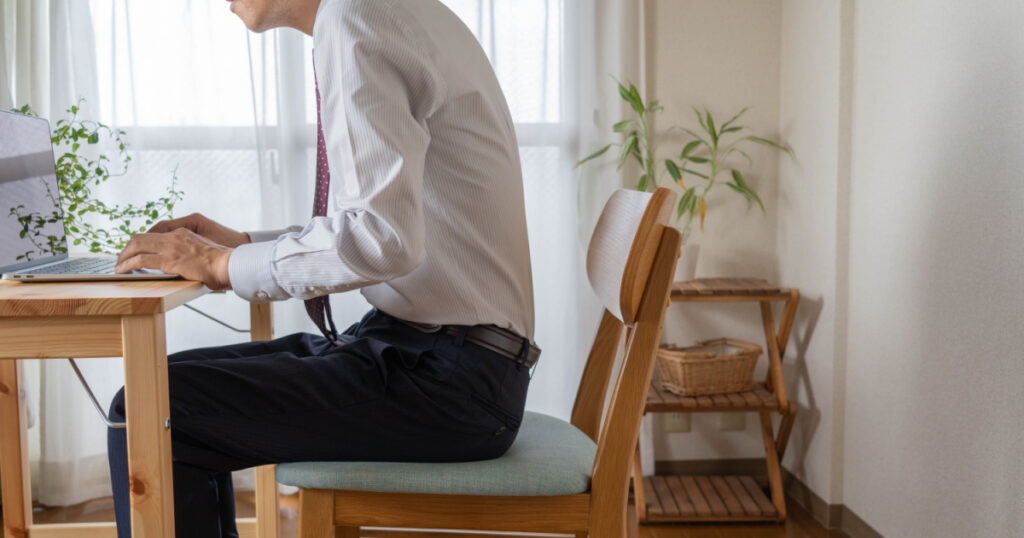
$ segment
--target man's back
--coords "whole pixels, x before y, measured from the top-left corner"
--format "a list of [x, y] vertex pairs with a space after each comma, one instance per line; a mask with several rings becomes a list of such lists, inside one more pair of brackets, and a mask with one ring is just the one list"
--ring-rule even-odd
[[[323, 101], [324, 133], [332, 187], [326, 217], [280, 237], [273, 251], [274, 279], [281, 290], [273, 299], [288, 295], [301, 298], [360, 287], [370, 304], [400, 318], [421, 323], [470, 325], [493, 324], [531, 339], [533, 331], [532, 285], [518, 148], [508, 108], [490, 64], [472, 33], [449, 9], [436, 0], [322, 0], [313, 30], [315, 67]], [[248, 278], [240, 267], [254, 266], [241, 260], [258, 258], [252, 245], [244, 245], [232, 256], [232, 283], [243, 296], [257, 287], [247, 282], [270, 280], [265, 276]], [[308, 274], [313, 265], [319, 286], [310, 286], [310, 279], [293, 277]], [[340, 267], [334, 275], [327, 274], [332, 263]]]
[[[426, 121], [431, 140], [426, 157], [423, 192], [427, 232], [427, 260], [410, 274], [395, 281], [362, 289], [369, 301], [392, 301], [394, 294], [412, 293], [413, 309], [406, 312], [407, 319], [446, 324], [473, 324], [481, 321], [458, 316], [455, 312], [476, 311], [481, 318], [532, 339], [533, 331], [533, 295], [518, 146], [509, 110], [489, 61], [472, 33], [458, 17], [438, 0], [395, 1], [393, 9], [404, 12], [410, 21], [410, 32], [423, 32], [419, 38], [433, 49], [431, 55], [446, 85], [446, 102]], [[430, 309], [432, 305], [444, 304], [447, 312]], [[461, 305], [450, 309], [453, 300]], [[419, 283], [431, 282], [429, 289]], [[353, 0], [366, 3], [372, 0]]]

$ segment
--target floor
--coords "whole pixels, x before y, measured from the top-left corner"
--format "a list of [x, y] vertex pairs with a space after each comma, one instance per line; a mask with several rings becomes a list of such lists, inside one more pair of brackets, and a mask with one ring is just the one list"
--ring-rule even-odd
[[[637, 525], [632, 504], [630, 510], [629, 538], [845, 538], [845, 534], [827, 530], [813, 520], [807, 512], [794, 503], [788, 503], [789, 517], [784, 525], [768, 524], [675, 524]], [[113, 503], [109, 498], [90, 501], [76, 506], [57, 508], [36, 508], [34, 518], [37, 523], [99, 522], [113, 520]], [[297, 534], [297, 495], [283, 495], [280, 502], [281, 522], [281, 538], [295, 538]], [[239, 493], [237, 497], [238, 517], [251, 517], [254, 511], [252, 493]], [[0, 538], [2, 538], [2, 525], [0, 525]]]

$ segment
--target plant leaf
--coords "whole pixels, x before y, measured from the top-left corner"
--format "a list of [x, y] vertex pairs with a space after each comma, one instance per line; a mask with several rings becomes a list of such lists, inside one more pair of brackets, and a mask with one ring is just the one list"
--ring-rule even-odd
[[621, 98], [628, 103], [632, 102], [631, 101], [631, 97], [629, 91], [621, 82], [617, 82], [619, 93]]
[[740, 148], [733, 147], [726, 153], [723, 159], [728, 157], [733, 152], [737, 152], [741, 154], [746, 160], [748, 164], [751, 168], [753, 165], [751, 157], [744, 151], [739, 149]]
[[682, 177], [682, 173], [679, 168], [674, 161], [670, 159], [666, 159], [665, 162], [666, 167], [669, 173], [675, 181], [679, 181]]
[[[724, 133], [726, 128], [727, 128], [747, 111], [750, 107], [749, 106], [742, 109], [726, 122], [721, 127]], [[744, 127], [738, 127], [741, 129]]]
[[713, 119], [709, 111], [705, 107], [705, 113], [707, 125], [707, 129], [712, 138], [713, 145], [717, 146], [719, 135], [716, 131]]
[[692, 207], [692, 203], [695, 197], [695, 191], [696, 187], [692, 187], [685, 192], [680, 198], [677, 208], [677, 218], [681, 218]]
[[703, 233], [704, 230], [704, 226], [706, 210], [706, 204], [704, 198], [700, 198], [699, 205], [700, 228]]
[[693, 156], [692, 155], [687, 157], [687, 160], [689, 160], [692, 162], [699, 164], [703, 164], [709, 162], [708, 158]]
[[629, 156], [637, 148], [638, 140], [636, 132], [632, 132], [627, 139], [619, 158], [617, 168], [617, 170], [621, 170]]
[[614, 124], [613, 127], [613, 131], [620, 133], [627, 131], [630, 126], [634, 123], [634, 119], [626, 119], [621, 121]]
[[697, 172], [693, 170], [685, 168], [681, 170], [685, 173], [693, 174], [706, 180], [709, 179], [707, 175]]
[[648, 181], [648, 174], [643, 174], [639, 179], [636, 189], [640, 191], [647, 191]]
[[586, 162], [601, 156], [609, 150], [612, 144], [608, 144], [595, 152], [576, 163], [577, 164], [573, 168], [577, 168]]
[[690, 154], [699, 147], [702, 142], [701, 140], [694, 140], [685, 145], [680, 155], [680, 158], [685, 160], [689, 154]]
[[[737, 170], [733, 169], [731, 172], [735, 185], [733, 188], [745, 196], [749, 201], [756, 202], [760, 207], [763, 213], [766, 213], [765, 208], [759, 196], [745, 181], [741, 173]], [[732, 187], [733, 183], [726, 183]]]
[[683, 131], [689, 134], [700, 142], [701, 142], [710, 148], [711, 144], [700, 135], [694, 131], [690, 129], [686, 128], [682, 128]]
[[761, 137], [755, 136], [749, 136], [744, 139], [749, 140], [756, 143], [767, 146], [786, 152], [790, 157], [795, 159], [795, 156], [790, 148], [781, 145], [777, 143], [767, 139]]
[[700, 125], [706, 132], [708, 128], [704, 118], [700, 111], [695, 107], [691, 107], [694, 111], [697, 116]]
[[629, 98], [628, 100], [634, 111], [638, 114], [643, 114], [645, 109], [642, 99], [636, 87], [630, 82], [629, 91]]

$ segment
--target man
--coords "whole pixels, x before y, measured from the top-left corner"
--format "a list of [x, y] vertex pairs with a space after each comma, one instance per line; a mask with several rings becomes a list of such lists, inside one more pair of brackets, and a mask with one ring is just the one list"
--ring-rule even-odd
[[[119, 257], [119, 272], [148, 266], [201, 281], [213, 289], [233, 288], [239, 296], [255, 302], [301, 298], [323, 335], [297, 334], [267, 342], [188, 351], [168, 357], [177, 536], [192, 538], [236, 536], [230, 471], [275, 462], [329, 460], [463, 461], [498, 457], [511, 445], [521, 419], [531, 367], [540, 351], [530, 343], [533, 331], [532, 286], [518, 149], [508, 108], [492, 69], [471, 32], [438, 0], [232, 0], [231, 8], [253, 32], [290, 26], [313, 36], [319, 118], [315, 216], [303, 226], [269, 232], [236, 232], [200, 215], [164, 222], [133, 238]], [[108, 432], [119, 537], [129, 537], [129, 496], [124, 429]], [[341, 335], [335, 331], [326, 295], [358, 288], [375, 309]], [[113, 417], [124, 417], [123, 393], [110, 405]]]

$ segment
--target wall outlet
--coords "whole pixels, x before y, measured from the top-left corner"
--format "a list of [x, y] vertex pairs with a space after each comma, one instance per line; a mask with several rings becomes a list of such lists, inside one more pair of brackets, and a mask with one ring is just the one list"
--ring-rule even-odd
[[719, 431], [742, 431], [746, 429], [745, 413], [733, 412], [735, 413], [721, 413], [719, 416]]
[[663, 420], [662, 426], [665, 433], [683, 433], [691, 431], [690, 414], [688, 413], [667, 413], [662, 414]]

